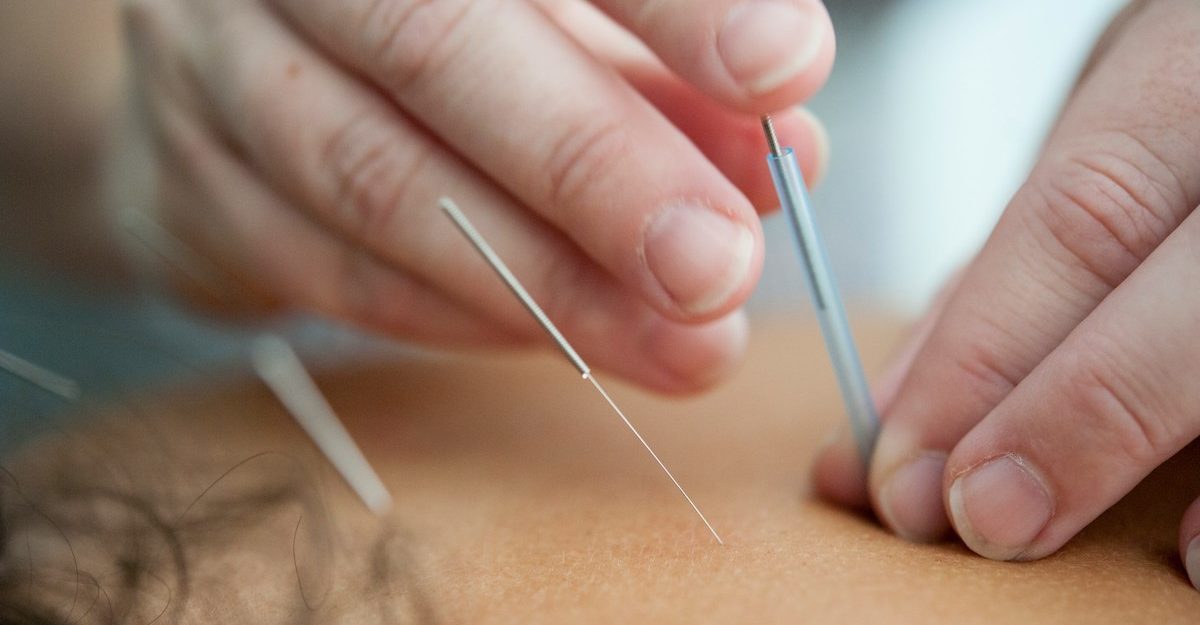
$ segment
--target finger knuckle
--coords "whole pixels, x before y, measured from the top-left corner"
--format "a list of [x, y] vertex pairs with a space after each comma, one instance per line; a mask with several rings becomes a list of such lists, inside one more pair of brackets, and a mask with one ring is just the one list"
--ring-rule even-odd
[[1002, 397], [1014, 388], [1019, 381], [1018, 377], [1005, 370], [994, 350], [981, 345], [976, 345], [966, 349], [959, 359], [954, 361], [956, 369], [962, 373], [968, 385], [985, 401], [993, 401], [998, 397]]
[[1136, 365], [1132, 357], [1109, 340], [1098, 338], [1092, 340], [1087, 352], [1077, 357], [1077, 361], [1069, 366], [1067, 398], [1082, 411], [1086, 419], [1081, 436], [1091, 444], [1110, 449], [1140, 466], [1151, 466], [1158, 463], [1174, 447], [1184, 434], [1168, 406], [1156, 400], [1154, 394], [1141, 379], [1150, 368]]
[[1139, 144], [1129, 138], [1137, 147], [1123, 149], [1141, 153], [1133, 157], [1119, 155], [1111, 151], [1083, 150], [1068, 151], [1033, 177], [1027, 190], [1035, 193], [1038, 216], [1055, 243], [1089, 273], [1113, 289], [1162, 242], [1178, 223], [1180, 212], [1177, 206], [1181, 200], [1174, 184], [1163, 181], [1167, 168]]
[[453, 50], [466, 44], [467, 37], [461, 32], [471, 11], [491, 3], [483, 0], [372, 0], [364, 19], [364, 39], [368, 54], [388, 79], [392, 87], [399, 90], [436, 71], [438, 67], [454, 54]]
[[974, 398], [982, 406], [995, 406], [1014, 388], [1020, 383], [1024, 373], [1016, 364], [1022, 361], [1011, 348], [1022, 344], [1022, 338], [986, 314], [975, 315], [975, 323], [956, 332], [951, 336], [941, 337], [933, 348], [946, 355], [945, 362], [950, 363], [948, 384], [954, 385], [955, 391]]
[[389, 131], [388, 120], [373, 111], [350, 116], [328, 137], [320, 151], [318, 171], [329, 171], [335, 184], [331, 198], [337, 211], [336, 218], [348, 227], [359, 240], [369, 245], [386, 240], [413, 181], [420, 178], [431, 154], [428, 147], [402, 143], [396, 140], [395, 133]]
[[610, 175], [629, 153], [630, 140], [625, 127], [618, 120], [601, 117], [585, 117], [571, 127], [564, 128], [564, 132], [548, 153], [545, 179], [548, 185], [547, 198], [551, 205], [557, 207], [578, 205], [589, 187]]

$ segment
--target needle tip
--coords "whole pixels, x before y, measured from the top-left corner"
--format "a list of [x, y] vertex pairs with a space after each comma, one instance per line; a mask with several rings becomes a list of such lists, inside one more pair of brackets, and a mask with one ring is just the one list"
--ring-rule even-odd
[[761, 117], [762, 127], [766, 136], [769, 149], [772, 156], [778, 157], [782, 155], [782, 150], [780, 146], [777, 134], [773, 125], [773, 121], [769, 115], [765, 115]]

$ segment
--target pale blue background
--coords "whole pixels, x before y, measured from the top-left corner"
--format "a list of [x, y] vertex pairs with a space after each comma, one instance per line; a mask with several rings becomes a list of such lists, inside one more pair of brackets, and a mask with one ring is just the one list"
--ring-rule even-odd
[[[1014, 191], [1020, 185], [1094, 41], [1123, 2], [1116, 0], [939, 0], [875, 1], [852, 0], [828, 3], [838, 34], [838, 57], [831, 80], [810, 106], [828, 126], [833, 148], [829, 176], [812, 197], [837, 276], [848, 297], [861, 306], [881, 307], [916, 314], [946, 275], [976, 251]], [[785, 221], [776, 216], [767, 220], [767, 270], [753, 304], [759, 308], [806, 299]]]

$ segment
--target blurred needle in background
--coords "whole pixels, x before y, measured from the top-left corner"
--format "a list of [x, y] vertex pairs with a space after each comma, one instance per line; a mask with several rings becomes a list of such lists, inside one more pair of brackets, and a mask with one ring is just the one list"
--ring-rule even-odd
[[77, 400], [80, 395], [79, 385], [75, 381], [43, 368], [4, 350], [0, 349], [0, 369], [62, 398], [71, 401]]
[[251, 351], [252, 364], [257, 373], [364, 503], [376, 515], [382, 516], [391, 508], [392, 499], [388, 491], [313, 380], [292, 348], [283, 338], [273, 335], [262, 335], [254, 341]]

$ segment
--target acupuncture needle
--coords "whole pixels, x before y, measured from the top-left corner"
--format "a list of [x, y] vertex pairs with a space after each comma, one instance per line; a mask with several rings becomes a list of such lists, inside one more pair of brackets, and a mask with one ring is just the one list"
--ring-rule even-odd
[[0, 369], [4, 370], [13, 375], [64, 399], [71, 401], [77, 400], [80, 395], [80, 389], [78, 383], [72, 380], [22, 358], [0, 348]]
[[839, 294], [813, 214], [803, 177], [792, 148], [781, 149], [771, 118], [765, 115], [761, 120], [769, 149], [767, 160], [781, 206], [789, 221], [806, 274], [806, 282], [816, 310], [824, 340], [832, 362], [851, 425], [860, 458], [864, 466], [868, 466], [879, 430], [879, 420], [845, 311], [845, 306]]
[[720, 545], [725, 545], [720, 536], [686, 491], [636, 428], [596, 379], [589, 367], [561, 333], [516, 277], [455, 203], [447, 197], [441, 197], [438, 202], [439, 206], [486, 261], [521, 303], [551, 337], [565, 357], [598, 392], [637, 439], [681, 494]]
[[215, 266], [153, 219], [136, 210], [121, 211], [119, 216], [120, 224], [126, 233], [152, 253], [215, 298], [230, 304], [237, 304], [237, 298], [223, 289], [221, 286], [230, 282], [221, 278]]
[[369, 509], [378, 516], [382, 516], [392, 507], [392, 499], [387, 489], [313, 380], [288, 342], [279, 336], [267, 334], [256, 338], [251, 347], [251, 360], [255, 371]]

